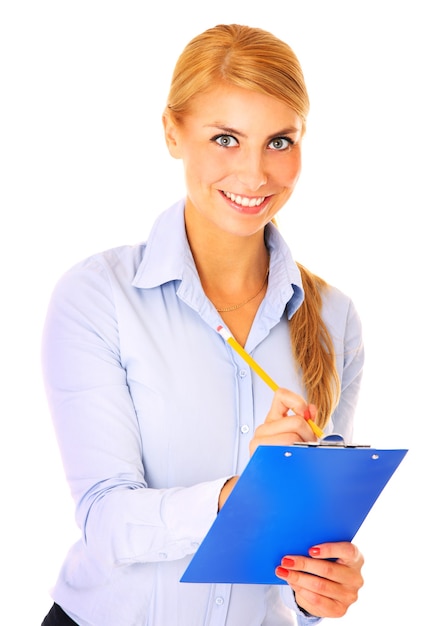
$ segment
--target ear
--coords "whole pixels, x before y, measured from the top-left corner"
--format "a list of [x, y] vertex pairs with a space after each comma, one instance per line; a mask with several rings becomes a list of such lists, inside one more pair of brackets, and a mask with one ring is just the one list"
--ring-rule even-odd
[[173, 118], [172, 113], [168, 110], [163, 113], [162, 121], [163, 122], [165, 137], [166, 144], [168, 148], [170, 155], [174, 158], [179, 159], [181, 158], [180, 141], [180, 131], [178, 125]]

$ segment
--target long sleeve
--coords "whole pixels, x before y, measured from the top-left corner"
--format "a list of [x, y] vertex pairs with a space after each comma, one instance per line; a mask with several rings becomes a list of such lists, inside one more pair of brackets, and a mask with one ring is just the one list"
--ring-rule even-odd
[[[217, 513], [218, 495], [226, 477], [203, 482], [187, 487], [179, 485], [157, 489], [149, 487], [144, 468], [145, 454], [135, 406], [131, 397], [119, 339], [118, 320], [111, 284], [102, 266], [94, 263], [70, 271], [60, 282], [53, 295], [45, 328], [43, 346], [44, 373], [50, 405], [68, 482], [76, 505], [76, 516], [89, 550], [98, 559], [112, 564], [180, 558], [195, 551]], [[184, 449], [184, 459], [188, 452]]]

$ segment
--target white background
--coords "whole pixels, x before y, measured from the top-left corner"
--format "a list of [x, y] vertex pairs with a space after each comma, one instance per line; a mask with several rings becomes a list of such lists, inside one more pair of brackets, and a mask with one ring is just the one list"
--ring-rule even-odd
[[377, 446], [409, 448], [409, 452], [355, 539], [366, 557], [365, 582], [358, 602], [339, 623], [346, 626], [426, 623], [428, 619], [430, 514], [424, 509], [430, 493], [428, 451], [430, 420], [429, 242], [430, 178], [429, 22], [424, 1], [274, 0], [219, 0], [210, 5], [202, 0], [178, 0], [152, 5], [145, 1], [4, 1], [0, 9], [0, 155], [2, 340], [1, 535], [2, 616], [8, 615], [7, 626], [39, 625], [52, 602], [48, 594], [66, 550], [76, 535], [72, 507], [48, 413], [40, 372], [40, 339], [45, 312], [54, 283], [70, 265], [99, 250], [145, 239], [156, 215], [183, 195], [181, 164], [167, 156], [160, 119], [174, 63], [186, 43], [199, 32], [218, 23], [238, 22], [263, 27], [290, 43], [302, 62], [312, 104], [304, 147], [304, 171], [294, 195], [284, 209], [280, 225], [297, 259], [352, 296], [362, 317], [366, 347], [366, 371], [357, 417], [356, 440]]

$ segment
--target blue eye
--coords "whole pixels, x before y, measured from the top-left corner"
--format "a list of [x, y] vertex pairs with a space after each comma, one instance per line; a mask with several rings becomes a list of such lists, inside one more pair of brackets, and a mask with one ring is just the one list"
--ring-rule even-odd
[[221, 134], [214, 137], [210, 140], [213, 141], [223, 147], [230, 147], [238, 145], [238, 141], [233, 136], [225, 134]]
[[292, 147], [294, 143], [290, 138], [286, 137], [276, 137], [270, 141], [268, 145], [270, 148], [275, 150], [280, 151], [288, 149]]

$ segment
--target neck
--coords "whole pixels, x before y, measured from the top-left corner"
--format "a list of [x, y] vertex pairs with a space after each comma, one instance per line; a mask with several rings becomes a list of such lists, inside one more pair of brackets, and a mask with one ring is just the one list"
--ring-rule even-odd
[[262, 240], [259, 246], [250, 247], [242, 245], [234, 247], [229, 245], [225, 247], [219, 246], [213, 248], [209, 245], [207, 246], [202, 242], [197, 246], [190, 244], [195, 263], [204, 289], [208, 287], [219, 288], [223, 291], [234, 293], [239, 290], [253, 291], [256, 285], [261, 285], [268, 272], [269, 258], [267, 250]]
[[211, 230], [207, 225], [203, 228], [197, 228], [194, 219], [192, 224], [186, 224], [187, 238], [202, 282], [218, 282], [238, 284], [262, 280], [268, 265], [268, 252], [265, 245], [263, 230], [249, 236], [240, 236], [216, 230]]

